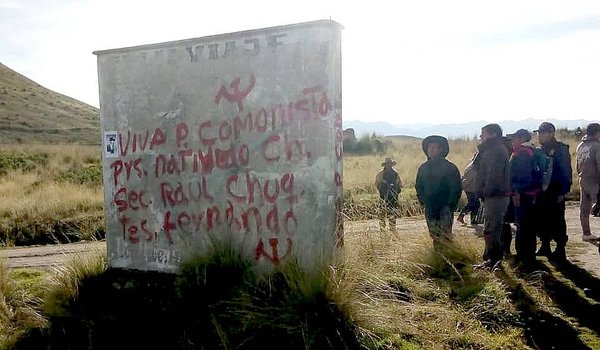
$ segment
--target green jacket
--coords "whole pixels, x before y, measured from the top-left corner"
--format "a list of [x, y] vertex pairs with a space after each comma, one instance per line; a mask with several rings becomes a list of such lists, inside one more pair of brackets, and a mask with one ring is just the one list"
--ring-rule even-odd
[[419, 202], [427, 208], [431, 210], [438, 210], [447, 205], [453, 211], [456, 207], [462, 191], [461, 184], [461, 177], [458, 168], [451, 162], [444, 158], [438, 158], [434, 159], [429, 159], [419, 167], [416, 182], [416, 189]]

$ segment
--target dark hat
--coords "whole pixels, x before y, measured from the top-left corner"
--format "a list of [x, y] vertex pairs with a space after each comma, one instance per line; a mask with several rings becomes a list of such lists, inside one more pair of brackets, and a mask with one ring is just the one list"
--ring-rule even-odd
[[528, 130], [524, 129], [520, 129], [515, 132], [516, 133], [506, 135], [507, 137], [512, 138], [517, 137], [522, 139], [526, 141], [524, 142], [528, 142], [531, 141], [531, 135]]
[[555, 127], [552, 123], [548, 122], [542, 122], [537, 130], [532, 131], [536, 133], [547, 132], [555, 132], [556, 128]]
[[386, 157], [388, 158], [385, 158], [384, 162], [380, 164], [383, 166], [388, 165], [386, 164], [391, 164], [393, 166], [397, 164], [396, 161], [395, 161], [390, 157]]
[[600, 132], [600, 124], [596, 123], [589, 123], [586, 129], [586, 135], [593, 135], [598, 132]]
[[441, 156], [445, 158], [448, 155], [449, 151], [449, 145], [448, 141], [445, 137], [437, 135], [433, 135], [426, 137], [422, 142], [422, 147], [423, 151], [427, 156], [427, 153], [428, 147], [430, 143], [435, 143], [440, 145], [441, 151]]

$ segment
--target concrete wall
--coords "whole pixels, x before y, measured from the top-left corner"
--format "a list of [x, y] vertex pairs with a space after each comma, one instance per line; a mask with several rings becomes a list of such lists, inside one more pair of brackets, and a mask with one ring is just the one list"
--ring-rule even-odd
[[98, 56], [105, 193], [105, 207], [109, 264], [114, 267], [148, 270], [173, 271], [186, 255], [206, 249], [211, 241], [230, 240], [262, 266], [276, 265], [295, 255], [307, 267], [330, 257], [342, 233], [338, 228], [342, 220], [335, 210], [341, 208], [342, 187], [341, 52], [340, 40], [341, 26], [331, 21], [312, 22], [136, 47], [95, 52]]

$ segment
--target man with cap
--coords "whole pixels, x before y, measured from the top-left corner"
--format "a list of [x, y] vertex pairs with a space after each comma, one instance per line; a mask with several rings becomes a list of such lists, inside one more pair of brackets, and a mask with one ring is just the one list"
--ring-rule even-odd
[[536, 245], [535, 225], [537, 221], [534, 203], [537, 191], [534, 187], [533, 175], [534, 169], [534, 147], [531, 141], [531, 134], [525, 129], [519, 129], [515, 133], [507, 135], [512, 141], [513, 145], [513, 149], [510, 159], [510, 181], [512, 193], [512, 201], [515, 211], [515, 221], [517, 228], [515, 241], [516, 257], [519, 262], [526, 264], [530, 264], [535, 261]]
[[511, 193], [510, 184], [509, 152], [503, 143], [501, 127], [497, 124], [488, 124], [482, 128], [481, 143], [478, 147], [479, 152], [474, 162], [476, 168], [477, 190], [479, 197], [483, 198], [484, 214], [484, 232], [485, 248], [483, 257], [484, 262], [476, 268], [493, 269], [497, 267], [502, 259], [501, 237], [505, 214], [507, 210]]
[[586, 132], [576, 150], [576, 166], [580, 184], [580, 220], [583, 233], [583, 241], [594, 241], [599, 239], [591, 233], [589, 218], [592, 206], [597, 197], [599, 191], [600, 181], [600, 124], [596, 123], [591, 123], [586, 127]]
[[[552, 123], [546, 122], [542, 122], [538, 129], [533, 132], [538, 132], [538, 139], [541, 147], [548, 156], [553, 158], [552, 173], [548, 187], [545, 191], [540, 192], [536, 200], [539, 217], [544, 219], [539, 221], [540, 225], [538, 233], [541, 241], [541, 246], [536, 254], [540, 256], [545, 256], [556, 261], [562, 261], [566, 260], [566, 252], [565, 248], [568, 240], [566, 223], [565, 218], [565, 196], [570, 191], [570, 187], [572, 183], [572, 175], [571, 158], [568, 145], [556, 140], [555, 135], [556, 128]], [[555, 241], [557, 245], [555, 251], [551, 252], [550, 244], [551, 240]]]
[[387, 157], [382, 164], [383, 168], [377, 173], [375, 181], [375, 185], [379, 192], [381, 205], [380, 216], [380, 229], [384, 230], [386, 226], [386, 219], [389, 219], [390, 229], [395, 231], [396, 225], [396, 219], [399, 215], [398, 210], [398, 196], [401, 192], [402, 182], [398, 172], [392, 167], [397, 164], [391, 157]]
[[436, 249], [441, 241], [449, 241], [452, 237], [452, 229], [453, 215], [462, 191], [461, 186], [461, 177], [458, 168], [451, 162], [445, 159], [449, 152], [449, 147], [448, 140], [441, 136], [433, 135], [425, 138], [422, 142], [422, 148], [428, 159], [419, 167], [416, 179], [416, 191], [419, 202], [424, 206], [427, 225]]

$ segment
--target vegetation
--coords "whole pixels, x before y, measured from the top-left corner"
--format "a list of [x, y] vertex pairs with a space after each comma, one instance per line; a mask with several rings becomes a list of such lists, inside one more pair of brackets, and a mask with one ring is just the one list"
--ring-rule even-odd
[[[481, 253], [481, 239], [473, 235], [459, 235], [453, 244], [434, 250], [421, 221], [415, 220], [415, 234], [402, 236], [357, 223], [347, 235], [343, 255], [328, 268], [312, 274], [301, 271], [294, 262], [290, 262], [265, 275], [257, 273], [251, 262], [226, 245], [216, 245], [211, 254], [197, 256], [185, 262], [177, 274], [107, 269], [105, 253], [77, 256], [65, 265], [45, 273], [22, 270], [1, 270], [3, 310], [22, 310], [1, 318], [0, 348], [23, 349], [39, 348], [54, 349], [74, 348], [81, 349], [163, 346], [180, 349], [253, 349], [270, 344], [284, 344], [291, 349], [478, 349], [569, 348], [596, 349], [600, 344], [599, 329], [594, 317], [598, 308], [598, 295], [585, 296], [579, 288], [585, 286], [596, 288], [599, 281], [574, 265], [553, 266], [544, 260], [528, 270], [508, 262], [503, 270], [494, 272], [474, 271], [472, 267]], [[572, 285], [567, 276], [581, 284], [578, 288]]]
[[[493, 273], [473, 271], [472, 267], [481, 253], [481, 239], [474, 236], [459, 236], [454, 245], [435, 252], [423, 227], [415, 226], [414, 234], [401, 237], [366, 226], [359, 226], [358, 230], [346, 235], [344, 253], [336, 263], [317, 274], [303, 274], [293, 262], [280, 267], [268, 275], [258, 274], [246, 259], [220, 246], [212, 256], [199, 256], [183, 265], [177, 275], [107, 269], [105, 252], [76, 259], [52, 272], [29, 270], [8, 270], [0, 265], [0, 348], [78, 348], [119, 347], [115, 339], [124, 338], [130, 347], [169, 345], [181, 348], [253, 348], [274, 342], [307, 349], [336, 348], [402, 349], [425, 348], [472, 349], [519, 349], [536, 344], [569, 344], [581, 348], [600, 347], [597, 324], [588, 312], [598, 310], [598, 295], [587, 296], [569, 281], [574, 278], [583, 285], [599, 289], [597, 280], [572, 266], [558, 267], [544, 262], [531, 271], [523, 271], [517, 266], [508, 265], [505, 270]], [[104, 232], [102, 174], [98, 146], [66, 147], [58, 145], [3, 145], [0, 150], [0, 239], [4, 245], [70, 241], [102, 237]], [[413, 186], [416, 171], [424, 159], [419, 140], [393, 136], [384, 155], [347, 155], [344, 162], [345, 214], [348, 219], [370, 219], [378, 216], [378, 197], [372, 181], [385, 155], [395, 158], [404, 186], [401, 196], [401, 210], [405, 216], [421, 214]], [[450, 141], [450, 160], [463, 169], [476, 149], [476, 140], [458, 139]], [[569, 143], [574, 154], [576, 138], [561, 137]], [[132, 336], [130, 334], [161, 334], [161, 338]], [[216, 283], [224, 275], [228, 281]]]
[[0, 238], [0, 244], [11, 245], [39, 244], [76, 241], [104, 237], [104, 228], [102, 174], [100, 160], [100, 151], [95, 146], [66, 147], [57, 145], [19, 146], [0, 146], [0, 174], [4, 171], [4, 175], [0, 175]]
[[85, 258], [79, 256], [63, 267], [53, 272], [42, 309], [49, 324], [29, 329], [29, 333], [12, 344], [13, 348], [82, 349], [138, 347], [155, 348], [159, 346], [181, 349], [254, 349], [275, 344], [284, 344], [291, 349], [356, 349], [360, 347], [351, 319], [335, 299], [335, 288], [332, 284], [329, 270], [312, 274], [301, 271], [296, 263], [289, 262], [267, 275], [257, 273], [252, 262], [226, 246], [216, 246], [209, 255], [199, 256], [185, 263], [177, 274], [116, 270], [107, 269], [105, 255], [100, 254]]
[[0, 260], [0, 349], [9, 348], [32, 329], [39, 327], [46, 327], [47, 321], [41, 314], [39, 310], [43, 295], [44, 284], [41, 276], [43, 272], [37, 271], [29, 271], [21, 270], [9, 271], [4, 265], [2, 260]]
[[59, 143], [100, 144], [100, 133], [99, 110], [96, 108], [71, 98], [47, 89], [21, 75], [0, 63], [0, 143], [20, 143], [24, 144], [39, 143]]
[[344, 151], [346, 154], [357, 155], [369, 155], [371, 154], [382, 155], [386, 153], [390, 147], [392, 143], [390, 140], [386, 140], [384, 136], [377, 135], [374, 133], [371, 135], [365, 135], [357, 140], [353, 136], [345, 138], [343, 145]]

